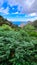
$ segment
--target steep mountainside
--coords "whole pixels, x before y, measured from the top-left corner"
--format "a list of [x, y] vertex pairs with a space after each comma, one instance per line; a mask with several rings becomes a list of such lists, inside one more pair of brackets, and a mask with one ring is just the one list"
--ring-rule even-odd
[[12, 22], [7, 20], [8, 19], [4, 19], [1, 15], [0, 17], [0, 26], [4, 24], [6, 24], [12, 27], [13, 28], [18, 27], [18, 26], [13, 24]]

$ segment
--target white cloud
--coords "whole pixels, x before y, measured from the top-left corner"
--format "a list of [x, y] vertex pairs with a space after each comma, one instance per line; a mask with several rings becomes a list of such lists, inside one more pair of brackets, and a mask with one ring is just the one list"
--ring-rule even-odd
[[15, 0], [11, 1], [13, 0], [8, 0], [8, 4], [12, 7], [14, 5], [18, 5], [18, 9], [21, 10], [22, 14], [23, 13], [30, 8], [28, 7], [31, 7], [32, 3], [33, 5], [34, 0]]
[[37, 16], [37, 14], [35, 13], [31, 13], [27, 16]]
[[12, 2], [12, 0], [8, 0], [8, 4], [11, 6], [19, 4], [18, 3], [18, 1], [17, 0], [13, 0]]
[[26, 0], [26, 5], [29, 7], [31, 7], [35, 0]]
[[[35, 5], [33, 5], [35, 2], [35, 0], [26, 0], [22, 1], [21, 5], [23, 9], [22, 11], [24, 11], [22, 12], [27, 14], [28, 13], [33, 13], [34, 12], [33, 8], [31, 8]], [[34, 7], [34, 9], [35, 9], [35, 8]], [[32, 11], [33, 11], [33, 12], [32, 12]]]
[[14, 12], [16, 13], [11, 13], [14, 14], [19, 14], [19, 12]]
[[[10, 6], [17, 5], [19, 6], [18, 9], [21, 13], [27, 13], [25, 14], [29, 13], [33, 13], [35, 9], [35, 6], [37, 2], [36, 0], [15, 0], [11, 1], [13, 0], [8, 0], [8, 3]], [[34, 4], [35, 4], [35, 5], [34, 6]], [[21, 7], [23, 8], [20, 8]], [[33, 11], [33, 9], [34, 9], [34, 10]]]
[[[2, 6], [3, 2], [8, 2], [6, 3], [12, 7], [14, 5], [18, 5], [19, 6], [18, 9], [21, 13], [25, 13], [26, 14], [36, 12], [37, 14], [37, 0], [1, 0], [3, 1], [0, 0], [0, 6]], [[22, 7], [22, 8], [21, 9], [21, 7]]]
[[32, 21], [37, 20], [37, 17], [35, 17], [33, 18], [28, 19], [28, 21], [34, 22]]
[[12, 21], [16, 21], [14, 22], [21, 21], [19, 22], [25, 21], [23, 22], [32, 21], [37, 20], [37, 17], [29, 18], [30, 17], [26, 18], [22, 18], [18, 17], [19, 18], [15, 17], [17, 18], [7, 18], [7, 20]]
[[8, 13], [9, 9], [8, 6], [6, 9], [2, 8], [0, 8], [0, 12], [6, 14], [10, 14]]

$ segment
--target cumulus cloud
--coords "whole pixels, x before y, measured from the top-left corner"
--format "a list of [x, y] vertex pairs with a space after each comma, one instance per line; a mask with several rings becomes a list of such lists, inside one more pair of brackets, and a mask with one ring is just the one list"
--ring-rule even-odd
[[24, 22], [22, 21], [26, 22], [29, 21], [33, 21], [37, 19], [37, 16], [35, 16], [34, 12], [33, 15], [34, 13], [33, 17], [31, 14], [26, 16], [25, 18], [25, 15], [21, 14], [19, 15], [15, 15], [13, 18], [13, 14], [11, 18], [10, 16], [6, 18], [10, 21], [13, 21], [18, 22], [16, 21]]
[[26, 13], [27, 14], [35, 12], [37, 13], [37, 0], [1, 0], [3, 1], [0, 0], [0, 8], [2, 6], [4, 2], [7, 2], [8, 6], [12, 6], [11, 7], [15, 5], [19, 6], [18, 7], [18, 10], [22, 13]]
[[11, 13], [14, 14], [19, 14], [19, 12], [14, 12], [16, 13]]
[[[24, 13], [30, 13], [35, 12], [36, 8], [37, 10], [36, 4], [37, 6], [37, 1], [35, 0], [12, 0], [14, 1], [10, 0], [11, 1], [8, 0], [8, 4], [11, 6], [16, 5], [20, 6], [18, 7], [19, 11], [21, 7], [21, 12]], [[34, 4], [35, 4], [35, 5], [34, 6]]]
[[12, 0], [8, 0], [8, 4], [11, 6], [16, 5], [18, 5], [18, 1], [17, 0], [13, 0], [12, 2]]
[[[35, 7], [33, 7], [35, 3], [36, 0], [24, 0], [23, 5], [22, 3], [23, 13], [30, 14], [28, 13], [33, 13], [35, 9]], [[33, 9], [34, 9], [34, 10], [33, 11]]]
[[2, 8], [0, 8], [0, 12], [5, 14], [9, 14], [8, 10], [9, 10], [8, 6], [6, 9]]
[[13, 19], [11, 19], [7, 18], [12, 21], [12, 20], [15, 21], [24, 21], [33, 20], [37, 19], [37, 0], [1, 0], [3, 1], [0, 0], [0, 12], [6, 14], [20, 14], [18, 13], [22, 14], [26, 14], [24, 18], [23, 19], [23, 15], [22, 17], [18, 16], [20, 17]]
[[37, 14], [35, 13], [31, 13], [27, 16], [37, 16]]
[[35, 1], [32, 6], [31, 11], [32, 12], [36, 12], [37, 14], [37, 0], [35, 0]]
[[33, 17], [35, 18], [7, 18], [7, 20], [11, 21], [15, 22], [13, 21], [18, 22], [18, 21], [23, 22], [32, 21], [32, 22], [37, 19], [37, 17]]

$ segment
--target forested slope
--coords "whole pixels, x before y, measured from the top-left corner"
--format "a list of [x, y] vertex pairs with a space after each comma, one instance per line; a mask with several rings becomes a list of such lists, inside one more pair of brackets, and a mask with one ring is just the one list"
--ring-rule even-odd
[[[9, 24], [8, 26], [5, 22], [5, 24], [0, 25], [0, 65], [37, 65], [37, 31], [34, 26], [28, 25], [27, 25], [22, 28], [17, 27], [19, 28], [15, 27], [17, 28], [14, 27], [13, 29]], [[0, 22], [1, 24], [1, 20], [0, 18]], [[3, 19], [2, 21], [4, 22]], [[12, 25], [13, 25], [13, 24], [12, 23]]]

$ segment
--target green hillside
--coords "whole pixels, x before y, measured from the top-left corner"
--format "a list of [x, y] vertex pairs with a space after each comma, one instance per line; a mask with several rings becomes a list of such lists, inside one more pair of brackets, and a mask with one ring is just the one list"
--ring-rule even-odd
[[6, 22], [4, 18], [0, 16], [0, 65], [37, 65], [37, 31], [35, 27], [29, 24], [28, 24], [22, 28], [19, 27], [10, 23], [10, 22], [6, 20]]
[[37, 20], [35, 20], [32, 25], [36, 28], [37, 28]]

